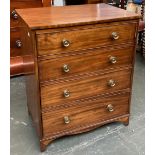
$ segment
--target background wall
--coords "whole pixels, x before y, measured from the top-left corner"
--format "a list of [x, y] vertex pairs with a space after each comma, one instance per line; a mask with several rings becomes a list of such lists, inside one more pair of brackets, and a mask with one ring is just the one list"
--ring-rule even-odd
[[54, 5], [57, 6], [63, 6], [64, 3], [63, 0], [54, 0]]

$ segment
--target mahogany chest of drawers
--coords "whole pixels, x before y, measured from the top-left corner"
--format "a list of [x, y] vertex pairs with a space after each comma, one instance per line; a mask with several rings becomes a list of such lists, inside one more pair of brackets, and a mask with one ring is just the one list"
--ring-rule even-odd
[[15, 9], [24, 8], [41, 7], [42, 7], [42, 1], [40, 0], [10, 0], [10, 53], [11, 57], [21, 56], [22, 54], [23, 47], [22, 36], [21, 37], [22, 33], [22, 26], [20, 24], [19, 18], [15, 10]]
[[129, 124], [130, 106], [133, 74], [135, 54], [135, 49], [137, 33], [137, 29], [140, 16], [106, 4], [90, 4], [86, 5], [39, 8], [16, 10], [22, 21], [23, 26], [25, 25], [24, 33], [25, 33], [23, 40], [26, 45], [24, 55], [31, 55], [34, 61], [34, 65], [31, 69], [31, 74], [27, 76], [27, 94], [28, 110], [31, 115], [39, 137], [41, 151], [44, 151], [47, 145], [56, 138], [67, 135], [71, 135], [92, 130], [107, 123], [119, 121], [127, 125]]
[[13, 76], [24, 74], [26, 74], [28, 73], [24, 71], [26, 67], [28, 69], [31, 64], [31, 60], [29, 63], [25, 64], [23, 62], [24, 57], [23, 55], [24, 45], [25, 47], [24, 42], [22, 38], [23, 38], [23, 28], [21, 24], [20, 23], [20, 19], [15, 9], [21, 9], [40, 7], [47, 6], [51, 6], [52, 3], [53, 5], [53, 0], [10, 0], [10, 74], [11, 78]]

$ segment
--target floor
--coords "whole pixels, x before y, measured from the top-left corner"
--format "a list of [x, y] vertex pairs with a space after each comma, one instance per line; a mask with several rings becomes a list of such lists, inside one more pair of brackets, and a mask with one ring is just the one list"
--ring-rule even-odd
[[135, 69], [132, 100], [131, 111], [130, 124], [126, 127], [120, 123], [114, 123], [107, 125], [101, 127], [90, 132], [85, 133], [74, 136], [67, 137], [56, 140], [48, 146], [46, 151], [43, 153], [40, 152], [39, 147], [39, 142], [34, 129], [32, 126], [32, 123], [27, 111], [25, 86], [24, 77], [17, 77], [11, 79], [11, 114], [10, 118], [11, 126], [11, 155], [143, 155], [145, 151], [145, 120], [144, 89], [145, 75], [144, 77], [145, 71], [145, 66], [143, 57], [139, 54], [137, 54]]

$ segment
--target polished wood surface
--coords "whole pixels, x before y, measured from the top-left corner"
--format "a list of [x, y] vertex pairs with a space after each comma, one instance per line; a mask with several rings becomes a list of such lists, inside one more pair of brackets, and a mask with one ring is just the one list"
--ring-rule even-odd
[[[71, 81], [69, 80], [65, 81], [57, 81], [52, 83], [52, 88], [51, 85], [46, 85], [41, 87], [41, 94], [42, 108], [53, 105], [61, 104], [65, 102], [70, 102], [76, 99], [86, 98], [90, 96], [95, 96], [95, 95], [104, 93], [113, 92], [119, 90], [126, 89], [130, 87], [130, 78], [131, 70], [122, 70], [124, 71], [120, 71], [109, 73], [107, 73], [101, 72], [88, 75], [83, 75], [81, 79], [79, 76], [79, 80], [77, 77], [71, 79]], [[114, 80], [115, 84], [113, 87], [109, 86], [109, 80]], [[64, 95], [64, 91], [66, 90], [69, 91], [70, 96], [66, 98]]]
[[11, 10], [14, 9], [31, 8], [38, 7], [42, 7], [42, 1], [40, 0], [11, 0], [11, 5], [10, 6]]
[[[42, 32], [42, 34], [38, 34], [37, 37], [38, 51], [39, 55], [55, 54], [59, 52], [63, 52], [68, 51], [77, 50], [89, 48], [101, 46], [105, 46], [113, 44], [119, 44], [125, 42], [131, 42], [135, 38], [136, 22], [122, 22], [119, 23], [115, 22], [117, 23], [102, 24], [85, 27], [76, 27], [69, 29], [61, 29]], [[70, 44], [68, 47], [64, 47], [62, 43], [63, 40], [66, 40], [70, 42]], [[116, 32], [119, 37], [117, 40], [116, 40], [112, 38], [112, 32]], [[86, 43], [85, 39], [86, 40], [88, 41]]]
[[42, 0], [43, 5], [44, 7], [48, 7], [52, 5], [54, 5], [54, 0]]
[[129, 123], [129, 114], [125, 114], [127, 115], [124, 115], [112, 118], [113, 119], [104, 120], [100, 120], [100, 122], [97, 122], [93, 123], [83, 126], [77, 127], [79, 128], [74, 128], [74, 129], [61, 132], [57, 132], [57, 134], [50, 136], [47, 137], [41, 140], [40, 141], [40, 147], [41, 151], [45, 151], [48, 144], [49, 145], [52, 141], [53, 143], [53, 140], [57, 139], [57, 138], [69, 135], [73, 135], [86, 132], [93, 130], [104, 125], [105, 124], [107, 124], [113, 122], [122, 122], [126, 127]]
[[[17, 12], [23, 19], [26, 22], [30, 29], [41, 29], [52, 28], [70, 26], [93, 24], [109, 22], [113, 21], [124, 20], [138, 19], [141, 17], [140, 16], [134, 13], [130, 12], [128, 12], [125, 10], [114, 7], [107, 4], [102, 3], [100, 4], [89, 4], [85, 5], [67, 6], [62, 7], [60, 6], [54, 7], [25, 9], [18, 9], [16, 10]], [[32, 12], [34, 13], [32, 15], [31, 11]], [[38, 17], [39, 14], [39, 19]]]
[[[33, 124], [37, 132], [39, 139], [42, 139], [43, 137], [41, 112], [40, 99], [40, 93], [39, 89], [40, 85], [39, 84], [38, 67], [36, 56], [37, 56], [36, 45], [36, 43], [34, 39], [35, 35], [33, 32], [29, 31], [29, 29], [26, 25], [23, 29], [23, 36], [25, 36], [24, 45], [27, 45], [23, 48], [27, 49], [23, 51], [23, 58], [27, 57], [28, 56], [26, 55], [31, 56], [31, 62], [34, 64], [29, 68], [24, 67], [24, 72], [26, 72], [30, 71], [30, 73], [25, 76], [26, 86], [27, 101], [28, 111], [33, 121]], [[24, 64], [28, 64], [29, 63], [29, 59], [23, 59]], [[28, 35], [25, 35], [29, 33], [29, 37]]]
[[[32, 117], [35, 128], [36, 127], [40, 142], [40, 146], [41, 152], [45, 150], [47, 145], [55, 139], [62, 136], [71, 135], [89, 131], [101, 126], [107, 123], [120, 121], [127, 126], [129, 122], [133, 73], [135, 57], [135, 49], [137, 33], [139, 21], [139, 16], [135, 14], [131, 14], [126, 11], [103, 4], [94, 5], [80, 6], [56, 7], [35, 9], [17, 10], [19, 16], [21, 17], [24, 28], [23, 39], [23, 44], [24, 50], [23, 55], [31, 55], [34, 62], [33, 72], [27, 78], [27, 97], [29, 113]], [[29, 15], [28, 10], [34, 11], [33, 17]], [[69, 9], [72, 13], [70, 15]]]
[[17, 27], [15, 28], [11, 28], [10, 31], [10, 38], [11, 36], [10, 45], [10, 51], [11, 57], [20, 56], [22, 55], [23, 46], [22, 39], [22, 31], [21, 27]]
[[[10, 0], [10, 58], [11, 65], [10, 63], [10, 73], [11, 77], [18, 75], [20, 75], [27, 74], [31, 68], [31, 56], [27, 56], [23, 58], [24, 44], [22, 40], [23, 38], [23, 28], [21, 24], [20, 18], [17, 14], [15, 10], [15, 9], [19, 9], [24, 8], [24, 9], [29, 8], [39, 7], [48, 6], [52, 6], [49, 3], [50, 0], [43, 0], [45, 1], [39, 0]], [[28, 57], [30, 58], [29, 61], [29, 63], [27, 59]], [[22, 60], [26, 58], [26, 62]], [[29, 70], [28, 68], [29, 66]]]
[[12, 10], [10, 13], [10, 27], [11, 29], [20, 27], [20, 23], [19, 18], [17, 15], [16, 19], [14, 19], [11, 13], [13, 13], [11, 12], [15, 10]]
[[[58, 110], [52, 109], [51, 111], [43, 112], [42, 117], [43, 121], [43, 125], [44, 137], [45, 138], [52, 135], [55, 135], [64, 131], [71, 131], [76, 128], [78, 128], [82, 126], [86, 126], [94, 123], [99, 122], [102, 120], [106, 120], [114, 118], [118, 116], [128, 114], [129, 112], [129, 102], [128, 104], [129, 95], [127, 94], [128, 95], [120, 94], [122, 95], [117, 95], [110, 97], [106, 97], [94, 100], [78, 103], [74, 106], [70, 106], [66, 108]], [[111, 113], [107, 108], [107, 106], [111, 104], [114, 109]], [[65, 124], [64, 119], [65, 115], [66, 116], [68, 117], [70, 122], [67, 124]]]
[[30, 74], [34, 72], [34, 59], [30, 56], [32, 55], [29, 55], [25, 56], [21, 56], [11, 57], [10, 62], [10, 75], [11, 77], [14, 76]]
[[15, 9], [28, 8], [38, 7], [42, 7], [42, 1], [40, 0], [11, 0], [10, 3], [10, 29], [11, 27], [10, 32], [10, 56], [14, 58], [12, 59], [15, 60], [16, 55], [17, 57], [22, 56], [22, 53], [23, 47], [18, 48], [16, 44], [16, 40], [17, 41], [21, 40], [23, 36], [22, 35], [22, 30], [23, 28], [20, 23], [20, 19], [15, 10]]
[[[133, 46], [129, 46], [125, 45], [120, 47], [116, 46], [114, 49], [114, 46], [110, 47], [109, 47], [108, 51], [107, 48], [100, 48], [81, 51], [59, 54], [55, 56], [47, 56], [42, 58], [39, 62], [40, 81], [42, 82], [47, 81], [54, 80], [57, 78], [61, 78], [62, 76], [65, 78], [69, 77], [73, 77], [75, 74], [80, 75], [81, 75], [88, 72], [93, 72], [96, 70], [108, 70], [126, 66], [130, 66], [132, 64], [134, 52], [133, 54], [134, 47]], [[65, 64], [69, 67], [69, 72], [65, 72], [63, 68]], [[116, 62], [114, 64], [111, 60], [112, 56], [116, 58]], [[91, 63], [91, 67], [89, 66]]]

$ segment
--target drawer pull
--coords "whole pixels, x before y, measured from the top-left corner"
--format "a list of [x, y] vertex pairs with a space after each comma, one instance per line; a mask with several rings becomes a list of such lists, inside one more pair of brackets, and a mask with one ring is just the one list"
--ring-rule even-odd
[[111, 80], [108, 81], [108, 86], [113, 87], [116, 85], [115, 81], [111, 79]]
[[67, 98], [70, 96], [70, 92], [68, 90], [64, 90], [64, 97]]
[[16, 45], [19, 49], [20, 48], [22, 47], [22, 43], [21, 40], [16, 40]]
[[18, 19], [18, 16], [15, 10], [14, 9], [11, 13], [12, 18], [14, 19]]
[[110, 112], [113, 112], [114, 110], [114, 108], [112, 104], [110, 104], [107, 106], [107, 110]]
[[69, 65], [65, 64], [63, 66], [63, 71], [67, 73], [68, 72], [70, 71], [68, 66]]
[[112, 64], [115, 64], [117, 61], [116, 57], [112, 56], [111, 57], [110, 55], [109, 60]]
[[69, 47], [70, 43], [70, 41], [65, 39], [64, 40], [63, 38], [62, 43], [64, 47]]
[[64, 122], [65, 124], [69, 124], [70, 122], [70, 120], [68, 116], [64, 116]]
[[118, 36], [117, 32], [112, 32], [111, 36], [112, 34], [112, 39], [117, 40], [119, 39], [119, 34]]

